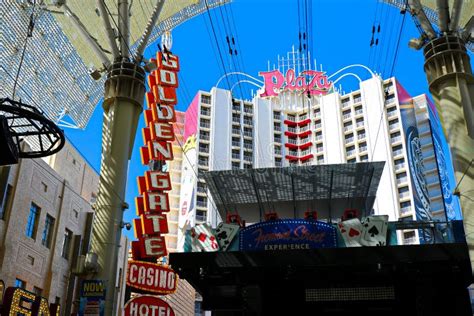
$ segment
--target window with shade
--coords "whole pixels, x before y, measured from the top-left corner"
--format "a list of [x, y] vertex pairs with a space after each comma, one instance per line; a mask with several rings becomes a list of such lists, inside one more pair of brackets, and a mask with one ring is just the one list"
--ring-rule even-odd
[[66, 228], [65, 230], [64, 237], [63, 245], [62, 250], [62, 257], [66, 259], [70, 258], [69, 257], [70, 250], [72, 241], [73, 234], [70, 230]]
[[48, 214], [47, 214], [45, 222], [45, 224], [42, 236], [42, 245], [48, 248], [50, 248], [51, 241], [52, 237], [52, 233], [54, 229], [54, 227], [55, 219], [51, 216]]
[[26, 282], [22, 280], [17, 278], [15, 281], [15, 287], [25, 289], [26, 287]]
[[35, 239], [39, 216], [40, 216], [40, 207], [33, 203], [31, 203], [29, 216], [27, 222], [25, 235], [28, 237]]

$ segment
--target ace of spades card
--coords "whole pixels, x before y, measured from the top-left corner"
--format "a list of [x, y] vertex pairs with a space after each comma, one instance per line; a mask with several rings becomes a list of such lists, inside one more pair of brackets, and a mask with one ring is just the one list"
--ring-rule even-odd
[[338, 228], [342, 236], [347, 247], [358, 247], [362, 246], [361, 241], [363, 230], [363, 226], [358, 218], [353, 218], [348, 220], [338, 223]]
[[233, 224], [229, 224], [221, 222], [218, 226], [215, 232], [219, 246], [220, 246], [221, 250], [226, 251], [239, 231], [239, 225]]
[[388, 215], [376, 215], [374, 216], [369, 216], [362, 221], [363, 231], [362, 237], [360, 241], [362, 245], [367, 246], [385, 246], [387, 237], [387, 229]]

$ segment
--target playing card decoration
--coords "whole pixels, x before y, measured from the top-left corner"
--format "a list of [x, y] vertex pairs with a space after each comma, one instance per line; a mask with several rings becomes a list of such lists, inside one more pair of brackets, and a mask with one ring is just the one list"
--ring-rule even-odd
[[212, 228], [207, 224], [198, 224], [191, 229], [191, 234], [193, 241], [193, 251], [215, 252], [219, 250], [219, 245], [216, 237], [212, 232]]
[[347, 247], [374, 246], [386, 246], [388, 215], [379, 215], [377, 216], [370, 216], [366, 218], [361, 222], [358, 218], [354, 218], [338, 223], [338, 229], [342, 236]]
[[220, 223], [217, 228], [215, 233], [217, 238], [218, 243], [222, 251], [226, 251], [234, 239], [238, 232], [240, 227], [239, 225], [235, 224]]
[[367, 217], [362, 221], [362, 225], [364, 228], [364, 232], [361, 241], [362, 245], [367, 246], [385, 246], [387, 239], [387, 233], [388, 215], [379, 215], [377, 216], [371, 216]]
[[362, 246], [360, 241], [362, 236], [363, 228], [362, 224], [358, 218], [354, 218], [338, 223], [338, 228], [342, 236], [347, 247], [358, 247]]

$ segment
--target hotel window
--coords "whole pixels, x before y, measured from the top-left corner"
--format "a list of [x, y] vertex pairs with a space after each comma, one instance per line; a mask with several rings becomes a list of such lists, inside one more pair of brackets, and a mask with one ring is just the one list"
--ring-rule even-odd
[[10, 199], [11, 201], [12, 191], [13, 187], [12, 186], [8, 184], [4, 195], [0, 205], [0, 219], [2, 219], [2, 220], [6, 218], [7, 210], [9, 207]]
[[50, 248], [51, 241], [52, 237], [52, 234], [54, 230], [54, 226], [55, 220], [53, 217], [48, 214], [47, 214], [45, 222], [45, 224], [42, 236], [42, 242], [41, 240], [42, 245], [48, 248]]
[[408, 232], [404, 232], [403, 235], [405, 241], [411, 241], [416, 238], [416, 235], [415, 231], [406, 231]]
[[252, 105], [250, 104], [244, 104], [244, 114], [252, 114], [253, 110], [252, 112]]
[[353, 134], [354, 133], [350, 133], [350, 134], [345, 135], [345, 142], [346, 144], [352, 142], [353, 142], [354, 139]]
[[200, 122], [200, 127], [203, 128], [210, 128], [210, 121], [206, 119], [201, 119]]
[[206, 221], [207, 216], [207, 212], [202, 210], [197, 210], [196, 213], [196, 220], [201, 222]]
[[393, 133], [390, 135], [391, 141], [392, 143], [401, 140], [401, 134], [398, 130], [397, 132]]
[[399, 198], [403, 198], [408, 197], [410, 193], [409, 190], [408, 186], [405, 186], [398, 189], [399, 194]]
[[403, 209], [411, 206], [411, 202], [409, 201], [404, 201], [406, 202], [401, 202], [400, 204], [400, 208]]
[[351, 110], [349, 109], [344, 111], [343, 112], [343, 119], [347, 119], [351, 118]]
[[240, 115], [238, 114], [232, 114], [232, 122], [235, 123], [240, 123]]
[[403, 149], [402, 145], [397, 145], [393, 147], [392, 146], [392, 151], [394, 156], [400, 155], [403, 154]]
[[240, 147], [240, 138], [234, 137], [232, 137], [232, 146], [235, 146]]
[[368, 154], [364, 155], [360, 157], [360, 161], [363, 162], [368, 161], [368, 155], [366, 155]]
[[349, 163], [355, 163], [356, 162], [356, 158], [353, 158], [346, 161]]
[[323, 152], [324, 148], [323, 144], [319, 143], [321, 144], [317, 144], [316, 147], [316, 152], [318, 153]]
[[201, 103], [211, 104], [211, 96], [202, 94], [201, 97]]
[[232, 170], [235, 170], [240, 169], [240, 163], [238, 162], [232, 162]]
[[386, 96], [385, 101], [386, 104], [393, 102], [395, 99], [395, 95], [393, 94], [388, 94], [390, 95]]
[[276, 167], [280, 167], [282, 166], [282, 162], [281, 158], [275, 158], [275, 165]]
[[26, 282], [22, 280], [17, 278], [15, 281], [15, 285], [14, 285], [15, 287], [25, 289], [26, 287]]
[[210, 136], [209, 132], [205, 131], [200, 131], [200, 134], [199, 132], [200, 139], [205, 140], [209, 140], [210, 137], [209, 134]]
[[36, 205], [33, 203], [31, 203], [29, 216], [28, 218], [25, 235], [28, 237], [35, 239], [38, 224], [38, 220], [40, 215], [40, 208]]
[[73, 234], [70, 230], [66, 228], [65, 230], [64, 237], [63, 245], [62, 250], [62, 257], [66, 259], [68, 259], [72, 241]]
[[362, 102], [361, 101], [361, 95], [360, 94], [358, 95], [354, 95], [354, 103]]
[[346, 147], [346, 154], [347, 156], [351, 156], [355, 154], [355, 147], [354, 145], [350, 145], [352, 146]]
[[384, 84], [384, 88], [389, 88], [393, 86], [393, 84], [391, 80], [385, 83]]

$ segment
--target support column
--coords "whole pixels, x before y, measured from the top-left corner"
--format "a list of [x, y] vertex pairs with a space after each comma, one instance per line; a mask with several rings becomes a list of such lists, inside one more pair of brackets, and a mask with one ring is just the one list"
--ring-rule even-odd
[[457, 184], [461, 181], [463, 174], [468, 170], [458, 188], [464, 220], [466, 236], [470, 252], [471, 264], [474, 268], [474, 190], [474, 164], [468, 169], [471, 161], [474, 157], [474, 80], [469, 57], [466, 51], [465, 44], [458, 36], [447, 35], [436, 39], [427, 44], [424, 49], [425, 61], [424, 67], [427, 77], [430, 91], [434, 99], [439, 116], [448, 142], [451, 150]]
[[125, 192], [128, 169], [128, 163], [131, 157], [138, 121], [142, 108], [145, 89], [145, 71], [139, 66], [125, 60], [111, 65], [108, 71], [105, 87], [105, 96], [103, 104], [104, 111], [102, 147], [102, 155], [98, 196], [95, 208], [95, 216], [91, 246], [93, 252], [98, 255], [99, 271], [93, 278], [104, 281], [106, 288], [106, 298], [105, 315], [112, 315], [114, 308], [116, 273], [122, 226], [123, 212], [125, 208]]

